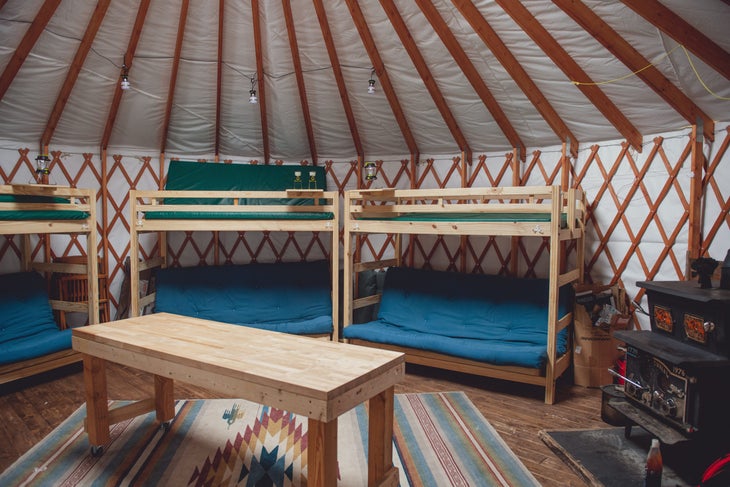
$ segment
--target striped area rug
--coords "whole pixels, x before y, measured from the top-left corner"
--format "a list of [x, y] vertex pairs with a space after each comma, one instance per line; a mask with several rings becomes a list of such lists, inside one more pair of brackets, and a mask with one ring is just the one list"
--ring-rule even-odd
[[[100, 457], [91, 456], [88, 440], [83, 430], [84, 408], [78, 410], [47, 437], [0, 475], [0, 485], [96, 486], [119, 485], [182, 486], [306, 486], [307, 418], [242, 400], [216, 399], [212, 400], [181, 400], [176, 402], [176, 415], [167, 431], [160, 428], [151, 413], [114, 425], [111, 440]], [[400, 469], [400, 486], [535, 486], [539, 484], [462, 391], [425, 394], [399, 394], [395, 395], [394, 464]], [[342, 416], [338, 423], [338, 446], [339, 486], [367, 486], [367, 409], [361, 405]]]

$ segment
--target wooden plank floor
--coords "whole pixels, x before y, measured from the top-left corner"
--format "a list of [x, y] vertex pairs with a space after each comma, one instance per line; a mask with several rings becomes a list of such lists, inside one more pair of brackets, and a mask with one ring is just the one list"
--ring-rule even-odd
[[[541, 388], [409, 365], [404, 381], [396, 387], [396, 393], [448, 391], [464, 391], [512, 449], [543, 486], [580, 486], [587, 485], [540, 440], [537, 433], [543, 429], [571, 429], [608, 427], [600, 418], [601, 393], [599, 389], [589, 389], [568, 384], [559, 384], [556, 405], [545, 405]], [[84, 388], [80, 363], [54, 372], [0, 386], [0, 469], [4, 470], [74, 411], [83, 404]], [[141, 399], [152, 394], [151, 375], [117, 365], [110, 364], [108, 370], [109, 399]], [[177, 382], [174, 395], [178, 398], [213, 398], [221, 396]]]

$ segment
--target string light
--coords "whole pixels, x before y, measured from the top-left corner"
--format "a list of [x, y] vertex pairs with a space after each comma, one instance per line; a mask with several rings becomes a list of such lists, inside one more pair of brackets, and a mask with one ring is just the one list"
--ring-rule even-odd
[[122, 90], [129, 90], [131, 86], [130, 82], [129, 81], [128, 68], [125, 62], [122, 66], [121, 76], [121, 80], [120, 85]]
[[258, 103], [258, 99], [257, 97], [255, 88], [256, 80], [254, 77], [251, 77], [251, 88], [249, 92], [249, 103], [252, 104], [256, 104]]

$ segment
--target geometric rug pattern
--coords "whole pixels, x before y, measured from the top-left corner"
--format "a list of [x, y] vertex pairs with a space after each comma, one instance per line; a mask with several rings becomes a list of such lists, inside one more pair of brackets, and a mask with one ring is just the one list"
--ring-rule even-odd
[[[104, 447], [101, 455], [93, 456], [83, 426], [85, 407], [81, 407], [50, 434], [0, 475], [0, 485], [67, 486], [147, 485], [164, 486], [307, 486], [307, 418], [240, 399], [176, 400], [174, 417], [168, 429], [161, 428], [152, 412], [113, 425], [110, 440]], [[393, 450], [394, 465], [399, 469], [401, 486], [535, 486], [540, 485], [462, 391], [424, 394], [399, 394], [395, 396]], [[367, 450], [368, 416], [366, 404], [361, 404], [338, 419], [338, 486], [367, 486]]]

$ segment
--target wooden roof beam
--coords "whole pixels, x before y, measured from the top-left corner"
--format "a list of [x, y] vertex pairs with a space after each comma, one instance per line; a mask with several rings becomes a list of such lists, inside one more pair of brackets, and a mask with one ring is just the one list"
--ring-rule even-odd
[[591, 79], [588, 75], [525, 7], [521, 3], [508, 0], [495, 0], [532, 39], [545, 53], [566, 75], [569, 79], [584, 83], [576, 85], [580, 90], [629, 143], [638, 152], [642, 152], [642, 135], [627, 118], [599, 87], [593, 84]]
[[263, 54], [261, 38], [261, 24], [259, 2], [258, 0], [252, 0], [253, 22], [253, 27], [257, 70], [256, 77], [258, 88], [258, 102], [260, 114], [264, 155], [264, 160], [267, 165], [270, 158], [267, 115], [266, 108], [266, 96], [264, 79]]
[[318, 157], [314, 135], [306, 88], [304, 80], [300, 56], [293, 17], [291, 9], [290, 0], [282, 0], [282, 4], [285, 18], [285, 22], [287, 30], [297, 84], [308, 139], [312, 161], [316, 166]]
[[416, 0], [417, 4], [460, 68], [512, 146], [520, 150], [520, 158], [525, 161], [526, 155], [526, 148], [513, 126], [491, 93], [486, 84], [450, 29], [437, 10], [429, 0]]
[[471, 149], [444, 97], [433, 76], [409, 31], [393, 0], [379, 0], [384, 10], [423, 82], [460, 150], [466, 154], [471, 159]]
[[691, 124], [695, 124], [699, 118], [703, 120], [704, 134], [709, 140], [714, 140], [714, 121], [706, 114], [686, 95], [674, 85], [654, 66], [630, 44], [589, 8], [579, 0], [552, 0], [560, 8], [587, 31], [593, 35], [605, 48], [613, 54], [641, 79]]
[[695, 55], [726, 78], [730, 80], [730, 56], [725, 50], [668, 8], [656, 0], [621, 0], [629, 7], [653, 25], [685, 47]]
[[161, 142], [161, 152], [163, 155], [166, 151], [166, 145], [169, 132], [169, 128], [173, 101], [179, 69], [181, 53], [189, 7], [189, 0], [183, 0], [181, 6], [177, 34], [170, 79], [163, 124], [163, 132]]
[[364, 158], [363, 148], [347, 91], [336, 51], [333, 38], [330, 30], [322, 0], [313, 0], [326, 47], [344, 109], [358, 157]]
[[21, 41], [0, 76], [0, 100], [2, 100], [9, 87], [22, 66], [25, 60], [53, 15], [61, 0], [46, 0], [41, 7], [30, 25], [26, 31]]
[[[124, 62], [130, 71], [132, 65], [134, 56], [149, 7], [150, 0], [141, 0], [126, 52], [124, 56]], [[115, 90], [101, 141], [101, 150], [106, 151], [119, 108], [123, 91], [119, 82], [115, 82]]]
[[97, 5], [88, 23], [83, 37], [78, 47], [75, 55], [52, 110], [41, 138], [41, 147], [45, 152], [51, 140], [69, 97], [78, 78], [78, 76], [106, 13], [111, 0], [100, 0]]
[[549, 102], [516, 58], [479, 11], [470, 0], [451, 0], [484, 43], [507, 71], [555, 133], [562, 141], [569, 140], [573, 157], [577, 157], [578, 140]]
[[[216, 112], [215, 119], [215, 139], [214, 148], [215, 160], [218, 161], [220, 148], [220, 128], [221, 108], [222, 86], [222, 70], [223, 64], [222, 60], [223, 52], [223, 39], [224, 17], [224, 8], [225, 10], [224, 0], [219, 0], [218, 30], [217, 49], [217, 69], [216, 92], [216, 103], [215, 108]], [[254, 27], [256, 24], [256, 17], [254, 17]]]
[[356, 0], [346, 0], [353, 20], [362, 40], [381, 85], [407, 145], [411, 154], [418, 157], [419, 151], [415, 139], [409, 126], [403, 110], [390, 80], [382, 59], [376, 46], [374, 40], [365, 20], [362, 12]]

